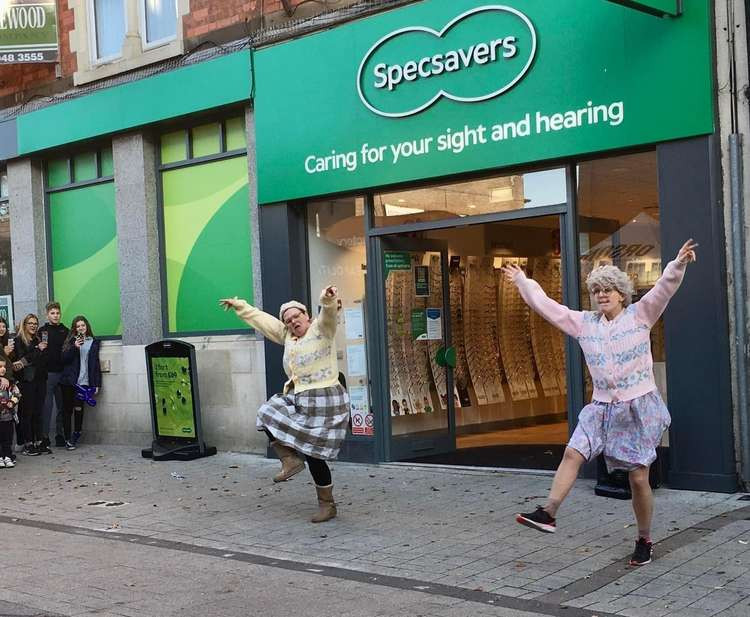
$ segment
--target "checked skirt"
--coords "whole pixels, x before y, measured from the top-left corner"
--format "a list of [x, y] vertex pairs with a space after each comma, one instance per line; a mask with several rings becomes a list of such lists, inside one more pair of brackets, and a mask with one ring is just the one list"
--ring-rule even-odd
[[329, 460], [336, 458], [348, 428], [350, 408], [348, 394], [342, 386], [337, 384], [333, 386], [308, 390], [298, 393], [276, 394], [259, 408], [255, 427], [260, 431], [267, 429], [275, 439], [297, 451], [315, 458]]

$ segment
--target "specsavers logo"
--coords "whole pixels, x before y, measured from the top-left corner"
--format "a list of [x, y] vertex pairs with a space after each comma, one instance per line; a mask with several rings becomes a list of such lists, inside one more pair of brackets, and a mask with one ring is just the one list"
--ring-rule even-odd
[[443, 97], [455, 101], [471, 103], [491, 99], [509, 90], [523, 78], [533, 63], [537, 45], [536, 31], [528, 17], [516, 9], [501, 5], [488, 5], [469, 10], [455, 17], [440, 31], [421, 26], [403, 28], [385, 35], [371, 47], [360, 64], [357, 79], [358, 93], [364, 105], [374, 113], [385, 117], [398, 118], [416, 114], [428, 108]]

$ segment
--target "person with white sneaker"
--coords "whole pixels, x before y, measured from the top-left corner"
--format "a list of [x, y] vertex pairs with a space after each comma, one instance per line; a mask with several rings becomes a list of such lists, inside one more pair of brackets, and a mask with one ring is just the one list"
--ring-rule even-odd
[[[12, 468], [16, 465], [13, 460], [12, 448], [14, 429], [14, 425], [18, 423], [17, 406], [21, 396], [18, 388], [12, 381], [10, 385], [6, 390], [0, 390], [0, 468]], [[8, 360], [0, 358], [0, 378], [6, 378]]]
[[529, 513], [517, 514], [517, 523], [551, 534], [556, 531], [556, 512], [575, 482], [581, 465], [603, 453], [609, 472], [616, 469], [628, 471], [638, 532], [635, 548], [629, 565], [640, 566], [651, 562], [653, 554], [650, 528], [653, 514], [653, 497], [649, 481], [649, 468], [656, 458], [656, 449], [671, 421], [669, 413], [658, 391], [654, 378], [650, 339], [650, 332], [681, 283], [688, 264], [696, 260], [697, 244], [690, 238], [680, 249], [675, 259], [668, 263], [658, 281], [639, 301], [632, 303], [633, 285], [626, 273], [611, 265], [598, 266], [587, 277], [587, 287], [598, 305], [596, 311], [574, 311], [550, 299], [536, 282], [528, 278], [517, 264], [503, 267], [504, 275], [516, 285], [524, 301], [547, 321], [578, 341], [583, 351], [594, 387], [592, 402], [584, 407], [579, 416], [578, 423], [556, 472], [546, 504]]

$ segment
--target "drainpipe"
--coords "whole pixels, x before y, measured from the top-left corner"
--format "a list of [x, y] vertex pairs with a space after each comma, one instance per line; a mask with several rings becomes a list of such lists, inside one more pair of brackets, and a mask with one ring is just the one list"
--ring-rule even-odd
[[732, 277], [734, 286], [733, 303], [733, 311], [735, 334], [736, 396], [738, 420], [740, 458], [739, 469], [742, 484], [747, 488], [750, 483], [750, 409], [748, 409], [748, 348], [746, 292], [745, 229], [743, 183], [743, 162], [742, 135], [740, 131], [740, 98], [736, 38], [738, 22], [735, 7], [736, 0], [726, 0], [725, 5], [726, 15], [727, 51], [729, 87], [729, 122], [730, 126], [729, 143], [729, 165], [731, 233]]
[[737, 401], [738, 405], [741, 455], [740, 470], [743, 484], [747, 485], [750, 480], [750, 419], [748, 405], [748, 381], [747, 370], [748, 362], [745, 278], [745, 251], [744, 212], [742, 166], [742, 142], [740, 133], [731, 133], [729, 137], [730, 159], [730, 190], [731, 208], [732, 252], [734, 291], [734, 308], [737, 386]]

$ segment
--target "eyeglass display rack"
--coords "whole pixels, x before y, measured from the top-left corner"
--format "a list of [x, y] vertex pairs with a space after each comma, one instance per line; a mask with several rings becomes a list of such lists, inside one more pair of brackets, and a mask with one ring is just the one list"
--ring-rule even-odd
[[[501, 355], [506, 377], [512, 400], [524, 400], [537, 398], [538, 394], [534, 379], [535, 372], [532, 358], [533, 354], [530, 337], [530, 316], [528, 307], [517, 291], [514, 284], [507, 279], [500, 270], [495, 270], [497, 285], [498, 302], [501, 309], [498, 313]], [[526, 267], [526, 259], [518, 258], [503, 258], [502, 265], [512, 263], [521, 267]]]
[[452, 344], [456, 351], [456, 365], [454, 369], [454, 382], [459, 390], [466, 391], [471, 385], [465, 345], [464, 326], [464, 276], [459, 267], [453, 267], [450, 272], [449, 282], [450, 286], [450, 299]]
[[[455, 383], [457, 391], [472, 391], [479, 406], [506, 402], [503, 382], [507, 383], [511, 401], [535, 399], [540, 396], [537, 380], [545, 397], [566, 394], [564, 338], [561, 333], [528, 308], [512, 282], [506, 280], [498, 266], [513, 263], [525, 267], [550, 298], [561, 301], [560, 259], [554, 258], [502, 258], [498, 264], [495, 257], [459, 257], [464, 267], [453, 267], [449, 271], [452, 343], [456, 351]], [[432, 389], [437, 392], [442, 409], [446, 407], [446, 371], [436, 363], [437, 352], [444, 343], [440, 340], [415, 341], [411, 331], [411, 310], [442, 306], [442, 278], [439, 255], [422, 256], [412, 255], [414, 266], [427, 260], [429, 267], [429, 298], [415, 297], [414, 269], [390, 271], [386, 283], [388, 350], [391, 372], [391, 416], [430, 413], [433, 409]], [[454, 392], [457, 407], [461, 405], [460, 397]]]
[[469, 371], [479, 405], [505, 402], [505, 397], [502, 386], [502, 373], [497, 332], [497, 298], [493, 264], [494, 257], [468, 257], [465, 277], [464, 316], [464, 337]]
[[[536, 313], [531, 311], [530, 327], [531, 341], [540, 381], [545, 396], [554, 396], [566, 393], [565, 359], [564, 339], [562, 333]], [[530, 273], [550, 298], [561, 304], [562, 298], [560, 260], [553, 258], [535, 258], [529, 262]]]
[[414, 291], [413, 269], [389, 272], [386, 284], [387, 318], [389, 361], [392, 368], [390, 381], [391, 395], [391, 408], [390, 412], [392, 416], [426, 413], [432, 409], [430, 390], [429, 363], [426, 346], [417, 344], [412, 339], [410, 318], [413, 308], [425, 309], [425, 298], [415, 298]]
[[[441, 409], [447, 409], [447, 394], [446, 369], [437, 364], [437, 358], [439, 350], [444, 346], [444, 340], [427, 340], [428, 357], [433, 380], [440, 402]], [[428, 307], [442, 307], [442, 271], [439, 254], [431, 254], [429, 260], [429, 290]]]

